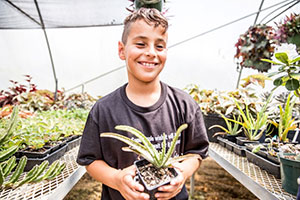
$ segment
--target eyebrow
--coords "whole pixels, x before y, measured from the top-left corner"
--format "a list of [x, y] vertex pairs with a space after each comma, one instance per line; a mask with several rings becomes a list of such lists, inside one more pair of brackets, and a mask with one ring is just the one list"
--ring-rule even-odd
[[[144, 36], [138, 36], [134, 38], [133, 39], [133, 40], [142, 39], [143, 40], [148, 38]], [[160, 42], [165, 42], [166, 44], [166, 40], [165, 40], [161, 38], [156, 39]]]

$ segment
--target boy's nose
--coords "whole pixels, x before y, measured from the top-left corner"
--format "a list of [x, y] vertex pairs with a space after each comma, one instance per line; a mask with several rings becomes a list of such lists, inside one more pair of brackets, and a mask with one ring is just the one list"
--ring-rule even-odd
[[145, 55], [151, 57], [151, 56], [155, 56], [156, 54], [156, 52], [154, 46], [148, 46], [150, 47], [146, 50]]

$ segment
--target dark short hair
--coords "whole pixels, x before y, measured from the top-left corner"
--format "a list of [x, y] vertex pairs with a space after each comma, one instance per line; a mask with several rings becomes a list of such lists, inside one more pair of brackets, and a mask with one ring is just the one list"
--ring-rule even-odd
[[167, 31], [168, 27], [168, 22], [167, 20], [157, 9], [153, 8], [141, 8], [132, 12], [129, 16], [128, 15], [124, 21], [124, 27], [122, 37], [122, 41], [125, 45], [130, 31], [130, 27], [132, 23], [138, 20], [144, 20], [147, 24], [152, 25], [154, 25], [154, 27], [162, 26], [164, 29], [164, 33]]

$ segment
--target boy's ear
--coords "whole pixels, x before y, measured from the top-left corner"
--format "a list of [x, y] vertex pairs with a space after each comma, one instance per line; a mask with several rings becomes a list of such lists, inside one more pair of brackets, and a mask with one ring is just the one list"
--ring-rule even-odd
[[124, 53], [125, 49], [125, 45], [120, 41], [118, 43], [118, 53], [121, 60], [125, 60], [125, 51]]

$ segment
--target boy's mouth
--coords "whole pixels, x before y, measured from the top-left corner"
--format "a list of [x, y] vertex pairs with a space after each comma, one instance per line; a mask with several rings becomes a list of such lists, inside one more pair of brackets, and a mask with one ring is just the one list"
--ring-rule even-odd
[[152, 62], [146, 62], [140, 61], [142, 62], [137, 62], [140, 64], [144, 66], [152, 68], [150, 67], [154, 67], [158, 65], [158, 63]]

